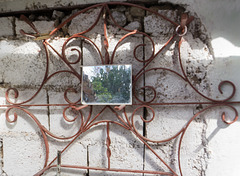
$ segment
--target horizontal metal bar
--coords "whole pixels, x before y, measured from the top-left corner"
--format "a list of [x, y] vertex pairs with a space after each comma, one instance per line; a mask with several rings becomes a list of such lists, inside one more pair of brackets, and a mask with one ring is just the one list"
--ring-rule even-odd
[[[140, 170], [124, 169], [117, 169], [111, 168], [113, 169], [103, 168], [93, 167], [83, 166], [67, 165], [61, 165], [62, 168], [66, 168], [79, 169], [97, 170], [101, 171], [105, 171], [120, 172], [124, 172], [137, 173], [152, 174], [171, 175], [169, 176], [173, 175], [171, 176], [175, 175], [172, 173], [160, 171], [156, 171], [144, 170]], [[57, 167], [57, 165], [53, 165], [52, 167]]]
[[[240, 104], [240, 101], [234, 101], [228, 102], [229, 101], [225, 102], [176, 102], [154, 103], [149, 103], [144, 104], [138, 103], [130, 105], [126, 105], [129, 106], [136, 106], [143, 105], [156, 106], [160, 105], [164, 106], [169, 105], [200, 105], [212, 105], [216, 104], [217, 105], [234, 104]], [[21, 105], [0, 105], [0, 108], [11, 107], [17, 106], [20, 107], [30, 107], [53, 106], [61, 106], [65, 107], [70, 106], [71, 104], [21, 104], [23, 105], [19, 104]], [[72, 107], [73, 106], [80, 106], [83, 104], [72, 104]]]

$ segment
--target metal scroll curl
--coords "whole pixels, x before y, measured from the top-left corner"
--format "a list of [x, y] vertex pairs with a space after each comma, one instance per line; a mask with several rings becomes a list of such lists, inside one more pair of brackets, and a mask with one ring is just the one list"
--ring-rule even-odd
[[[188, 128], [195, 118], [207, 110], [218, 107], [226, 107], [234, 112], [235, 116], [228, 121], [224, 111], [221, 118], [224, 123], [231, 124], [238, 120], [238, 113], [233, 104], [240, 104], [240, 102], [230, 102], [236, 92], [236, 87], [231, 81], [222, 81], [219, 85], [219, 91], [222, 95], [222, 86], [228, 84], [232, 87], [232, 91], [228, 97], [220, 100], [216, 100], [201, 93], [192, 83], [188, 77], [183, 66], [181, 56], [181, 44], [184, 37], [188, 33], [187, 27], [193, 19], [186, 14], [182, 14], [180, 22], [175, 22], [161, 14], [151, 9], [139, 5], [121, 2], [110, 2], [106, 3], [98, 4], [86, 8], [70, 16], [57, 27], [53, 30], [45, 37], [41, 37], [40, 33], [29, 19], [23, 15], [21, 18], [34, 30], [34, 35], [21, 30], [22, 35], [30, 36], [38, 40], [41, 40], [46, 53], [46, 63], [45, 73], [41, 85], [31, 98], [19, 103], [12, 101], [10, 97], [10, 92], [13, 92], [14, 99], [18, 99], [19, 93], [16, 88], [9, 88], [6, 92], [5, 97], [8, 104], [1, 107], [7, 107], [6, 114], [6, 120], [10, 123], [16, 123], [18, 118], [16, 112], [11, 119], [9, 113], [13, 109], [21, 110], [26, 113], [35, 123], [41, 132], [45, 146], [46, 154], [44, 168], [34, 175], [41, 175], [49, 169], [57, 167], [54, 163], [57, 159], [57, 156], [51, 161], [49, 161], [49, 146], [48, 142], [49, 138], [62, 141], [68, 141], [68, 144], [62, 149], [61, 153], [65, 152], [81, 135], [98, 125], [102, 125], [107, 131], [106, 141], [108, 166], [105, 168], [99, 168], [87, 166], [83, 166], [61, 165], [61, 167], [76, 169], [89, 169], [103, 171], [156, 174], [176, 176], [179, 171], [183, 176], [181, 165], [181, 150], [183, 138]], [[81, 74], [73, 67], [81, 64], [83, 58], [81, 49], [72, 47], [70, 49], [71, 55], [76, 55], [73, 61], [66, 53], [71, 42], [76, 39], [84, 40], [92, 46], [97, 52], [101, 64], [112, 64], [116, 61], [114, 59], [119, 48], [128, 37], [132, 37], [134, 35], [140, 35], [149, 40], [151, 51], [149, 58], [140, 59], [137, 54], [139, 49], [147, 45], [140, 43], [131, 51], [135, 62], [142, 64], [143, 67], [135, 68], [136, 73], [133, 77], [133, 82], [132, 89], [134, 102], [131, 108], [134, 108], [130, 116], [127, 112], [128, 107], [122, 106], [123, 107], [114, 108], [109, 105], [104, 106], [100, 111], [93, 115], [93, 106], [82, 105], [80, 92], [76, 89], [71, 87], [66, 89], [63, 94], [63, 98], [66, 104], [45, 104], [41, 106], [59, 106], [63, 107], [62, 118], [69, 123], [76, 123], [77, 119], [81, 119], [76, 133], [66, 137], [57, 136], [50, 131], [46, 129], [32, 113], [25, 108], [37, 105], [29, 104], [40, 92], [49, 80], [62, 73], [67, 73], [73, 75], [81, 85]], [[112, 168], [110, 164], [112, 151], [111, 150], [111, 136], [109, 135], [110, 127], [113, 124], [131, 132], [140, 141], [167, 167], [169, 171], [132, 170], [130, 169]], [[110, 8], [117, 5], [139, 8], [153, 14], [169, 23], [175, 31], [166, 43], [157, 51], [153, 39], [146, 33], [136, 30], [130, 30], [123, 27], [117, 23], [112, 14]], [[159, 106], [196, 105], [200, 104], [207, 105], [190, 119], [177, 133], [166, 139], [158, 140], [152, 140], [143, 135], [137, 128], [135, 124], [136, 119], [141, 120], [143, 124], [154, 123], [154, 119], [158, 118], [155, 113], [155, 108]], [[156, 102], [157, 96], [157, 90], [154, 86], [144, 84], [139, 87], [140, 80], [144, 80], [147, 73], [153, 74], [158, 70], [164, 71], [175, 75], [180, 79], [190, 85], [196, 94], [200, 95], [207, 102]], [[70, 22], [79, 15], [97, 8], [99, 9], [94, 21], [88, 28], [73, 35], [67, 38], [59, 52], [48, 42], [57, 34], [59, 30]], [[161, 144], [178, 138], [180, 138], [178, 146], [178, 171], [174, 169], [163, 160], [151, 146], [150, 144]], [[149, 68], [149, 66], [158, 55], [168, 49], [173, 42], [177, 42], [178, 52], [178, 56], [180, 71], [162, 67]], [[126, 32], [118, 41], [110, 55], [108, 51], [109, 43], [107, 32], [107, 28], [108, 22], [107, 17], [115, 27]], [[103, 23], [104, 39], [103, 43], [104, 53], [86, 34], [94, 29], [101, 19], [103, 17]], [[67, 69], [57, 71], [49, 75], [49, 49], [52, 49], [67, 67]], [[152, 99], [146, 100], [144, 96], [137, 94], [138, 89], [144, 91], [148, 89], [153, 95]], [[100, 116], [108, 109], [112, 114], [112, 120], [100, 119]], [[145, 115], [139, 116], [136, 112], [149, 110], [153, 116], [147, 118]], [[77, 100], [72, 100], [68, 95], [71, 91], [77, 95]], [[74, 111], [76, 115], [72, 119], [66, 114], [69, 110]]]

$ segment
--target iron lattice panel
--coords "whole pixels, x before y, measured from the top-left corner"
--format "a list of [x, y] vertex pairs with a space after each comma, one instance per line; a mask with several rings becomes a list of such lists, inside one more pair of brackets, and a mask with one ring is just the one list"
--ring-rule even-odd
[[[239, 101], [231, 101], [235, 94], [236, 90], [235, 85], [229, 81], [222, 81], [219, 85], [219, 90], [222, 94], [222, 86], [226, 84], [230, 85], [233, 90], [230, 96], [221, 100], [217, 100], [207, 96], [202, 93], [193, 85], [186, 72], [181, 57], [181, 45], [184, 37], [187, 32], [187, 26], [195, 19], [183, 13], [180, 18], [180, 23], [175, 22], [168, 18], [153, 10], [134, 4], [119, 2], [109, 2], [107, 3], [97, 4], [86, 8], [69, 17], [56, 28], [47, 35], [42, 35], [28, 18], [22, 15], [21, 19], [25, 21], [35, 32], [34, 34], [27, 33], [23, 30], [19, 31], [24, 35], [32, 37], [37, 40], [41, 40], [46, 52], [46, 65], [45, 72], [42, 83], [36, 92], [31, 98], [19, 103], [14, 103], [10, 98], [10, 93], [14, 93], [16, 100], [19, 93], [16, 88], [9, 88], [6, 92], [5, 98], [8, 104], [0, 106], [6, 108], [6, 119], [9, 123], [13, 123], [17, 121], [18, 116], [15, 112], [13, 120], [9, 114], [12, 109], [19, 109], [28, 115], [35, 123], [39, 129], [45, 145], [45, 163], [43, 169], [34, 175], [41, 175], [47, 170], [55, 167], [60, 168], [84, 169], [106, 171], [153, 174], [168, 175], [177, 175], [177, 171], [164, 161], [155, 151], [151, 144], [162, 144], [179, 138], [177, 150], [178, 160], [178, 166], [180, 174], [182, 176], [181, 161], [181, 147], [184, 135], [190, 124], [200, 115], [207, 110], [217, 107], [227, 107], [235, 113], [235, 117], [230, 121], [226, 120], [224, 111], [221, 117], [223, 122], [227, 124], [231, 124], [237, 121], [238, 117], [237, 109], [232, 105], [240, 103]], [[132, 106], [136, 107], [130, 116], [127, 114], [125, 105], [117, 106], [114, 107], [107, 105], [94, 116], [92, 110], [94, 106], [81, 105], [81, 97], [73, 103], [68, 96], [68, 92], [72, 91], [76, 93], [80, 93], [76, 89], [72, 88], [68, 88], [64, 93], [64, 98], [67, 104], [30, 104], [43, 88], [46, 83], [60, 73], [68, 73], [74, 75], [81, 83], [81, 74], [73, 66], [82, 62], [82, 58], [81, 51], [77, 49], [71, 49], [79, 54], [76, 61], [69, 61], [65, 53], [68, 44], [74, 39], [79, 38], [86, 41], [93, 46], [99, 55], [100, 64], [115, 64], [114, 59], [119, 47], [124, 40], [135, 35], [140, 35], [146, 37], [150, 42], [152, 46], [152, 53], [150, 57], [144, 60], [139, 59], [137, 55], [137, 51], [139, 47], [144, 47], [144, 44], [137, 45], [133, 51], [135, 61], [143, 64], [142, 68], [138, 68], [133, 76], [133, 83], [132, 87], [133, 97], [133, 102]], [[170, 170], [168, 171], [137, 170], [114, 168], [111, 167], [111, 150], [110, 125], [114, 124], [132, 133], [147, 148]], [[152, 140], [141, 134], [136, 127], [134, 122], [137, 110], [146, 109], [151, 112], [152, 116], [149, 120], [141, 116], [142, 123], [149, 123], [153, 121], [155, 117], [155, 108], [161, 106], [180, 106], [199, 105], [207, 105], [194, 115], [185, 125], [181, 130], [171, 137], [163, 140]], [[60, 157], [61, 153], [65, 152], [82, 134], [99, 124], [103, 124], [107, 132], [106, 138], [107, 168], [99, 168], [87, 166], [67, 165], [54, 164]], [[167, 42], [162, 46], [160, 50], [155, 51], [155, 43], [149, 35], [143, 32], [136, 30], [129, 30], [122, 27], [116, 22], [112, 15], [110, 8], [116, 5], [120, 5], [128, 7], [135, 7], [151, 13], [161, 18], [173, 26], [174, 32]], [[155, 87], [146, 85], [139, 87], [138, 81], [146, 76], [146, 74], [157, 70], [161, 70], [173, 74], [185, 82], [200, 96], [207, 101], [199, 102], [200, 101], [185, 102], [156, 102], [157, 96], [157, 91]], [[81, 124], [77, 133], [69, 137], [61, 137], [57, 136], [44, 127], [39, 121], [36, 115], [33, 114], [26, 108], [35, 106], [59, 106], [63, 107], [63, 118], [68, 122], [73, 122], [77, 119], [81, 119]], [[77, 16], [90, 10], [98, 7], [100, 10], [95, 22], [86, 30], [72, 35], [65, 41], [62, 47], [62, 53], [59, 53], [49, 42], [50, 38], [55, 36], [60, 30]], [[174, 41], [178, 48], [178, 62], [179, 70], [175, 70], [163, 67], [156, 67], [150, 68], [148, 67], [156, 57], [167, 50]], [[107, 18], [110, 19], [113, 25], [125, 32], [124, 36], [120, 38], [111, 55], [108, 51], [110, 45], [107, 30], [108, 23]], [[91, 32], [101, 19], [103, 19], [104, 41], [103, 40], [104, 51], [102, 54], [100, 49], [86, 34]], [[49, 74], [49, 49], [53, 50], [69, 69], [59, 71]], [[49, 161], [49, 139], [53, 140], [69, 141], [62, 151], [51, 161]], [[150, 90], [153, 96], [148, 100], [142, 99], [136, 91], [141, 90]], [[98, 118], [107, 108], [117, 120], [112, 119], [98, 120]], [[71, 120], [65, 113], [70, 109], [78, 112], [78, 116]], [[87, 117], [84, 117], [82, 110], [89, 108]]]

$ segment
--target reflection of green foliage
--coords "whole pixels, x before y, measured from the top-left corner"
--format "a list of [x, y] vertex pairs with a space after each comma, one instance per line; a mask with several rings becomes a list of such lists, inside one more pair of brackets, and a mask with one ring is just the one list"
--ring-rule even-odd
[[97, 97], [97, 101], [102, 102], [107, 102], [111, 100], [112, 98], [111, 94], [108, 92], [107, 88], [103, 87], [102, 84], [101, 79], [97, 78], [95, 78], [92, 83], [93, 85], [93, 89], [96, 94]]
[[[127, 68], [123, 65], [121, 66], [106, 66], [106, 69], [100, 69], [100, 73], [97, 73], [96, 76], [92, 77], [92, 83], [95, 94], [96, 92], [97, 101], [100, 102], [121, 103], [125, 102], [129, 102], [130, 98], [131, 80], [131, 69]], [[112, 67], [112, 69], [109, 68]]]
[[94, 80], [92, 84], [93, 84], [93, 90], [94, 90], [96, 94], [100, 94], [105, 93], [108, 91], [106, 87], [105, 89], [102, 85], [102, 82], [99, 80]]
[[98, 100], [96, 101], [103, 102], [108, 102], [112, 99], [112, 95], [109, 93], [106, 93], [98, 95]]

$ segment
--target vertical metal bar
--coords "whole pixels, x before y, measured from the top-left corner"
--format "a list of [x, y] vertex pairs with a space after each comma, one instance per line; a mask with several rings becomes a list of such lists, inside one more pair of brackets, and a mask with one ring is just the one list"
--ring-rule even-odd
[[104, 22], [104, 42], [105, 56], [105, 64], [109, 64], [110, 58], [109, 60], [109, 55], [108, 48], [109, 46], [107, 32], [107, 19], [106, 15], [107, 11], [106, 13], [106, 8], [104, 8], [103, 16]]
[[61, 151], [58, 151], [57, 154], [57, 175], [55, 176], [60, 176], [61, 174]]
[[109, 133], [109, 122], [107, 122], [107, 140], [106, 138], [107, 151], [108, 165], [108, 169], [110, 169], [110, 163], [111, 151], [110, 147], [111, 141]]

